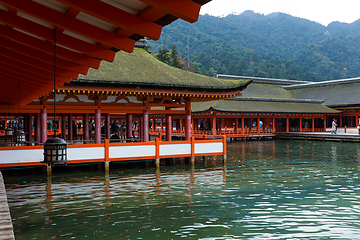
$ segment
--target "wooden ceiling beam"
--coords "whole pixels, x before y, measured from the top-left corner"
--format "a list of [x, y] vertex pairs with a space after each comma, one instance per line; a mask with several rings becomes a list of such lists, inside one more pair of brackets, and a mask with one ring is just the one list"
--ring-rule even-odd
[[117, 49], [123, 50], [127, 52], [132, 52], [135, 44], [135, 41], [100, 28], [80, 20], [72, 17], [66, 14], [62, 13], [31, 0], [0, 0], [0, 4], [1, 3], [17, 10], [54, 25], [98, 42]]
[[191, 23], [193, 23], [197, 21], [199, 17], [199, 13], [200, 11], [201, 5], [194, 2], [190, 0], [170, 0], [172, 1], [166, 0], [139, 0], [155, 8], [182, 19]]
[[108, 4], [101, 1], [92, 1], [90, 5], [87, 1], [79, 0], [56, 0], [68, 6], [69, 6], [94, 17], [102, 20], [118, 27], [126, 30], [149, 38], [157, 41], [160, 37], [162, 29], [162, 26], [159, 25], [142, 18], [134, 15], [125, 11], [114, 7]]
[[[27, 62], [30, 64], [36, 64], [35, 66], [47, 65], [50, 66], [50, 72], [54, 71], [53, 70], [53, 63], [54, 61], [53, 56], [44, 53], [39, 51], [34, 51], [34, 49], [28, 48], [15, 48], [8, 49], [1, 46], [0, 47], [0, 55], [14, 59], [26, 63], [26, 61], [30, 61], [32, 60], [35, 62]], [[60, 58], [56, 58], [56, 65], [64, 69], [66, 69], [74, 72], [83, 74], [87, 74], [89, 68], [85, 66], [64, 60]], [[22, 52], [21, 52], [20, 49], [26, 50]]]
[[[5, 38], [10, 39], [18, 43], [29, 47], [33, 49], [38, 51], [43, 52], [53, 57], [54, 49], [54, 44], [48, 41], [39, 39], [6, 26], [0, 25], [0, 36]], [[62, 58], [62, 59], [84, 65], [84, 66], [88, 65], [95, 59], [86, 55], [69, 50], [59, 46], [57, 46], [56, 50], [56, 54], [58, 58]]]
[[[1, 58], [0, 59], [0, 63], [17, 68], [18, 69], [20, 69], [17, 71], [26, 71], [30, 73], [32, 73], [45, 77], [50, 78], [52, 77], [53, 79], [53, 72], [49, 71], [45, 71], [39, 68], [31, 66], [21, 62], [19, 62], [13, 59], [3, 57]], [[56, 74], [56, 77], [57, 79], [70, 78], [70, 77], [63, 76], [58, 74]]]
[[12, 80], [13, 82], [16, 78], [16, 82], [22, 82], [26, 83], [33, 84], [33, 87], [35, 87], [39, 88], [48, 86], [52, 85], [53, 87], [53, 80], [49, 79], [41, 78], [36, 78], [36, 76], [30, 75], [27, 76], [23, 73], [17, 73], [11, 70], [7, 70], [3, 65], [0, 65], [0, 72], [3, 76], [7, 76], [9, 78], [14, 80]]
[[[33, 72], [34, 68], [27, 66], [21, 67], [11, 64], [8, 62], [3, 62], [2, 61], [0, 57], [0, 62], [2, 62], [2, 65], [1, 63], [0, 68], [7, 70], [14, 73], [18, 73], [26, 78], [31, 78], [39, 80], [41, 82], [47, 83], [52, 79], [53, 81], [54, 76], [55, 75], [50, 73], [45, 76], [43, 75], [44, 71]], [[62, 83], [69, 83], [71, 79], [66, 77], [56, 75], [56, 81], [59, 81], [59, 86], [62, 86]], [[26, 70], [26, 67], [30, 68]]]
[[[115, 56], [115, 52], [106, 48], [89, 43], [62, 33], [58, 30], [56, 36], [56, 41], [58, 45], [61, 45], [74, 50], [93, 57], [111, 62], [112, 62]], [[8, 25], [24, 31], [37, 36], [46, 40], [52, 43], [54, 42], [54, 30], [26, 19], [18, 16], [7, 11], [0, 9], [0, 21]]]

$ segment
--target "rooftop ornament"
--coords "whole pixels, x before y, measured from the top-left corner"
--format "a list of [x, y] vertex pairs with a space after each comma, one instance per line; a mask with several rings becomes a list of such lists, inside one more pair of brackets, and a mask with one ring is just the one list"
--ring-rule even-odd
[[[61, 138], [56, 137], [56, 126], [54, 129], [54, 137], [50, 139], [47, 140], [44, 144], [44, 161], [41, 162], [43, 163], [47, 163], [48, 165], [56, 163], [64, 163], [68, 162], [67, 157], [67, 144], [65, 140]], [[56, 120], [56, 27], [54, 30], [54, 123]]]

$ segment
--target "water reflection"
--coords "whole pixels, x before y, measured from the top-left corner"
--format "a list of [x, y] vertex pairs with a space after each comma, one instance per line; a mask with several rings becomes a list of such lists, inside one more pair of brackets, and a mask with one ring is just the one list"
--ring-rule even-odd
[[8, 198], [15, 230], [16, 239], [176, 239], [184, 238], [193, 239], [320, 239], [328, 238], [355, 239], [360, 235], [360, 204], [359, 165], [360, 151], [357, 144], [345, 143], [282, 141], [228, 143], [228, 157], [227, 166], [222, 165], [222, 158], [210, 157], [196, 159], [196, 167], [179, 162], [174, 166], [162, 166], [159, 171], [150, 168], [122, 169], [110, 168], [110, 174], [106, 175], [101, 171], [75, 172], [50, 176], [5, 177]]

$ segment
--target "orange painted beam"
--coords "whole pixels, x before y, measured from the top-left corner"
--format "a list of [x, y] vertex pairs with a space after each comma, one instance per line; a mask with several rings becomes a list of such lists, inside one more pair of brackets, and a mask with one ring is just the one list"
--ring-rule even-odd
[[90, 5], [87, 1], [79, 0], [57, 0], [57, 1], [97, 18], [114, 25], [120, 28], [149, 38], [157, 41], [160, 37], [162, 28], [161, 26], [134, 15], [118, 8], [112, 6], [108, 4], [101, 1], [92, 1]]
[[[62, 33], [58, 31], [56, 35], [57, 44], [61, 45], [93, 57], [100, 59], [106, 60], [112, 62], [115, 56], [115, 52], [110, 50], [78, 39]], [[54, 30], [26, 19], [18, 16], [9, 12], [0, 9], [0, 22], [6, 23], [8, 25], [22, 30], [30, 33], [46, 40], [50, 42], [54, 42]]]
[[[12, 29], [6, 26], [0, 25], [0, 36], [7, 38], [38, 51], [43, 52], [50, 56], [54, 54], [54, 47], [53, 43], [36, 38], [31, 36]], [[59, 46], [57, 46], [56, 52], [57, 58], [62, 59], [66, 61], [84, 64], [86, 63], [81, 60], [84, 59], [89, 60], [90, 57], [64, 48]]]
[[201, 5], [194, 2], [190, 0], [170, 0], [172, 1], [166, 0], [140, 0], [140, 1], [166, 12], [174, 16], [182, 19], [191, 23], [193, 23], [197, 21], [199, 16]]
[[[24, 63], [35, 65], [35, 67], [43, 68], [41, 67], [43, 66], [51, 72], [53, 72], [54, 67], [53, 66], [54, 59], [51, 55], [29, 48], [8, 49], [0, 46], [0, 55], [14, 59]], [[89, 67], [85, 66], [59, 58], [56, 58], [56, 63], [60, 68], [60, 70], [63, 69], [69, 70], [78, 73], [87, 74]], [[21, 53], [20, 49], [24, 49], [25, 51]], [[61, 70], [57, 73], [61, 74]], [[38, 59], [41, 58], [41, 60]]]
[[154, 22], [167, 14], [167, 12], [163, 10], [158, 9], [150, 6], [148, 6], [148, 7], [141, 11], [138, 15], [142, 18], [146, 19], [146, 20]]
[[[24, 45], [2, 37], [0, 37], [0, 46], [2, 46], [5, 48], [21, 53], [30, 57], [33, 57], [42, 61], [46, 62], [53, 63], [53, 56], [49, 54], [47, 54], [41, 51], [39, 51]], [[95, 68], [95, 69], [99, 68], [100, 64], [101, 61], [85, 55], [83, 55], [79, 58], [80, 62], [76, 62], [76, 59], [71, 60], [75, 63], [80, 63], [78, 64], [80, 65]], [[35, 56], [30, 55], [35, 53]]]
[[[53, 78], [53, 73], [49, 71], [44, 71], [38, 68], [22, 63], [9, 58], [2, 57], [1, 59], [0, 57], [0, 63], [14, 67], [19, 69], [19, 71], [25, 71], [49, 78]], [[68, 78], [70, 82], [70, 79], [71, 78], [60, 75], [56, 74], [57, 79], [61, 79]], [[64, 81], [65, 83], [65, 80]]]
[[39, 87], [46, 86], [52, 84], [53, 86], [53, 80], [49, 81], [51, 80], [40, 79], [38, 80], [35, 78], [30, 77], [32, 76], [25, 77], [22, 74], [13, 72], [8, 70], [3, 67], [5, 66], [1, 64], [0, 66], [0, 70], [1, 74], [4, 78], [7, 77], [9, 78], [7, 79], [13, 79], [11, 83], [15, 83], [17, 84], [18, 82], [23, 83], [27, 83], [31, 84], [35, 87]]
[[135, 41], [127, 38], [122, 37], [114, 33], [100, 28], [85, 22], [72, 17], [66, 14], [57, 11], [43, 5], [35, 2], [31, 0], [0, 0], [0, 2], [14, 9], [25, 13], [64, 29], [68, 30], [72, 32], [94, 40], [98, 42], [102, 43], [108, 46], [123, 50], [128, 52], [132, 52], [134, 47]]
[[[32, 78], [37, 80], [37, 82], [43, 82], [47, 83], [53, 81], [54, 76], [55, 75], [48, 72], [38, 70], [37, 72], [33, 71], [36, 68], [32, 68], [26, 65], [22, 67], [14, 65], [4, 61], [0, 66], [0, 68], [2, 68], [11, 72], [20, 74], [21, 75], [26, 79], [27, 78]], [[71, 79], [69, 78], [57, 75], [56, 79], [59, 84], [56, 85], [61, 86], [62, 86], [64, 82], [70, 82]], [[0, 63], [2, 60], [4, 58], [0, 58]], [[46, 73], [48, 74], [43, 74]]]

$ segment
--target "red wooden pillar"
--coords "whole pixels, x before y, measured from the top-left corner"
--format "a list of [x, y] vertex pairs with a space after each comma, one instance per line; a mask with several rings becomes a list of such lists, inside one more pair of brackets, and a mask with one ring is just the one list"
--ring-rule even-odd
[[286, 118], [286, 132], [290, 132], [289, 119], [288, 115]]
[[274, 134], [275, 130], [275, 123], [276, 125], [275, 121], [276, 122], [274, 117], [273, 116], [272, 125], [272, 131]]
[[110, 115], [109, 113], [105, 115], [105, 139], [110, 139]]
[[244, 135], [245, 133], [245, 128], [244, 121], [244, 117], [241, 118], [242, 123], [241, 134]]
[[257, 120], [257, 134], [261, 135], [260, 134], [260, 117], [258, 117]]
[[238, 127], [238, 117], [236, 117], [235, 120], [235, 125], [234, 129], [237, 133]]
[[41, 110], [41, 140], [39, 140], [43, 143], [45, 143], [47, 140], [47, 110], [48, 109], [44, 108], [42, 109]]
[[[85, 113], [83, 116], [83, 139], [85, 140], [89, 140], [89, 129], [90, 131], [89, 126], [89, 113]], [[85, 143], [87, 143], [86, 141]]]
[[152, 120], [152, 132], [155, 132], [156, 124], [155, 126], [156, 120], [154, 117]]
[[327, 117], [325, 115], [324, 120], [324, 124], [323, 122], [324, 126], [324, 132], [326, 132], [326, 127]]
[[186, 109], [185, 122], [185, 139], [186, 141], [190, 141], [191, 137], [191, 106], [190, 102], [187, 102], [186, 104], [185, 111]]
[[314, 127], [315, 123], [315, 119], [313, 116], [312, 121], [312, 132], [315, 132], [315, 125]]
[[181, 118], [180, 117], [179, 122], [180, 130], [179, 128], [181, 135], [183, 132], [183, 119]]
[[41, 142], [41, 115], [40, 113], [36, 113], [35, 118], [35, 141], [37, 142]]
[[32, 142], [33, 141], [32, 132], [33, 128], [32, 121], [32, 117], [33, 117], [32, 113], [28, 113], [30, 114], [27, 114], [26, 123], [25, 122], [27, 129], [27, 140], [28, 142]]
[[[166, 141], [171, 141], [172, 135], [172, 116], [170, 114], [166, 114], [166, 119], [165, 123], [166, 127]], [[166, 108], [166, 110], [170, 110], [170, 108]]]
[[96, 109], [95, 112], [95, 134], [94, 132], [95, 136], [95, 144], [97, 144], [101, 143], [101, 109]]
[[140, 124], [138, 126], [138, 132], [140, 132], [140, 138], [142, 138], [143, 140], [144, 136], [144, 118], [142, 115], [140, 118]]
[[132, 114], [126, 114], [126, 127], [127, 131], [126, 138], [130, 139], [132, 136]]
[[145, 110], [143, 113], [143, 141], [145, 142], [149, 142], [149, 119], [148, 110]]
[[299, 131], [302, 132], [302, 119], [304, 118], [300, 117], [300, 124]]
[[215, 115], [213, 115], [212, 122], [212, 128], [213, 136], [217, 135], [216, 123], [216, 119], [217, 120]]
[[68, 140], [73, 140], [73, 130], [74, 132], [73, 126], [73, 122], [72, 124], [73, 117], [72, 113], [69, 113], [68, 116]]
[[343, 127], [342, 118], [343, 117], [339, 116], [339, 122], [338, 127]]
[[61, 136], [65, 141], [66, 139], [66, 118], [65, 114], [61, 114], [61, 121], [60, 125], [61, 131]]

